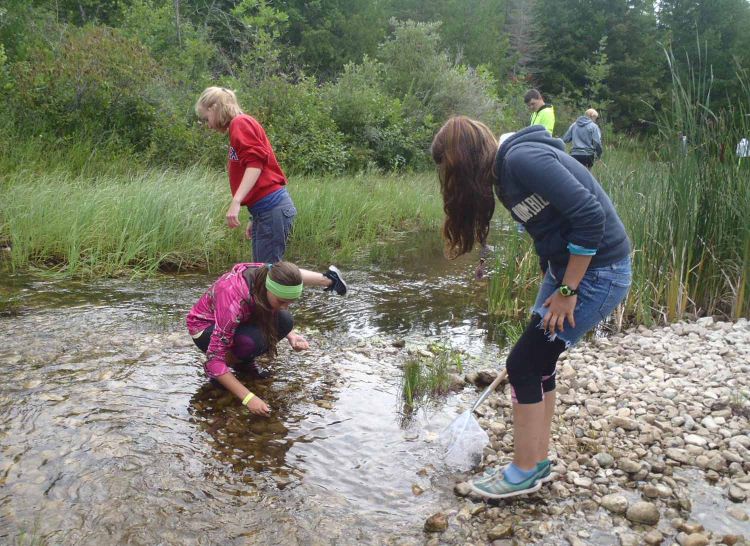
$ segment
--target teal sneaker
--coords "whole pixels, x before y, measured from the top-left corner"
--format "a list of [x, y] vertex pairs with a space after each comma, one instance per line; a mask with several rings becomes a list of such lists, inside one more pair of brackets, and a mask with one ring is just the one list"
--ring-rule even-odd
[[472, 491], [481, 496], [493, 499], [501, 499], [536, 492], [541, 488], [541, 482], [537, 477], [537, 473], [535, 473], [525, 480], [518, 483], [511, 483], [506, 480], [503, 472], [497, 472], [489, 478], [469, 481]]
[[540, 483], [545, 483], [553, 479], [555, 476], [551, 469], [551, 462], [547, 460], [543, 462], [537, 463], [537, 469], [536, 476]]
[[[537, 470], [535, 476], [541, 483], [546, 483], [555, 477], [551, 470], [551, 464], [549, 460], [537, 463]], [[502, 467], [491, 467], [486, 469], [481, 476], [473, 481], [483, 481], [494, 477], [497, 473], [502, 471]]]

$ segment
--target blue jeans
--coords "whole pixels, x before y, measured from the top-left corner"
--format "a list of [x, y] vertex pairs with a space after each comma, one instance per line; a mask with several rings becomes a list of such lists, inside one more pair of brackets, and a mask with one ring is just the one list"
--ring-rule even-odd
[[252, 242], [253, 262], [262, 263], [275, 263], [283, 259], [288, 238], [290, 234], [297, 211], [290, 196], [286, 195], [284, 199], [271, 209], [252, 215], [253, 226], [252, 231]]
[[[630, 288], [632, 276], [631, 261], [629, 256], [610, 265], [588, 269], [581, 281], [578, 288], [579, 293], [574, 313], [576, 328], [571, 327], [566, 321], [563, 331], [553, 335], [551, 339], [558, 337], [569, 347], [573, 345], [609, 315], [625, 298]], [[566, 267], [554, 265], [550, 263], [537, 296], [532, 312], [544, 317], [549, 309], [543, 306], [546, 299], [554, 293], [562, 282]]]

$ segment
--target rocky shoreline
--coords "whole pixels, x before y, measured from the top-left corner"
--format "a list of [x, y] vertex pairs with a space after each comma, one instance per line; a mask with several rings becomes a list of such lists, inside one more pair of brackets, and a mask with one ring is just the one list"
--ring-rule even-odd
[[[585, 343], [564, 354], [558, 368], [558, 406], [553, 429], [553, 462], [556, 479], [544, 485], [538, 493], [503, 501], [485, 501], [473, 495], [465, 482], [474, 474], [460, 474], [455, 488], [456, 506], [431, 516], [424, 525], [427, 545], [454, 544], [563, 544], [664, 545], [750, 544], [750, 379], [750, 322], [742, 319], [734, 323], [718, 322], [707, 316], [693, 323], [680, 323], [653, 329], [638, 327], [623, 333]], [[479, 421], [491, 437], [479, 471], [510, 458], [512, 451], [511, 409], [507, 388], [493, 394], [479, 411]], [[694, 506], [700, 492], [710, 492], [707, 506]]]

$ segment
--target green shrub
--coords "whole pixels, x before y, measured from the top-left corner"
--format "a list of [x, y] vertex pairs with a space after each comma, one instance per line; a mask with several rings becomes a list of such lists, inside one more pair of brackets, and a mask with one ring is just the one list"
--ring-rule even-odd
[[381, 45], [378, 56], [384, 67], [385, 88], [390, 95], [400, 99], [412, 130], [417, 147], [425, 152], [422, 157], [426, 160], [430, 142], [437, 129], [449, 116], [461, 114], [479, 119], [493, 127], [498, 127], [502, 106], [494, 91], [497, 86], [489, 71], [455, 64], [441, 47], [439, 33], [440, 23], [416, 23], [412, 21], [399, 22], [391, 20], [395, 28], [392, 37]]
[[150, 141], [155, 118], [157, 114], [156, 102], [150, 95], [151, 84], [159, 73], [159, 67], [138, 42], [124, 37], [118, 31], [105, 27], [90, 26], [66, 31], [59, 46], [47, 49], [35, 48], [27, 60], [15, 63], [11, 72], [16, 84], [10, 100], [17, 126], [33, 132], [46, 132], [60, 137], [72, 134], [85, 135], [104, 140], [114, 134], [136, 149], [144, 149]]
[[218, 55], [217, 46], [210, 42], [206, 29], [197, 28], [186, 18], [180, 18], [179, 35], [175, 23], [174, 7], [171, 2], [155, 2], [151, 0], [132, 0], [125, 10], [121, 29], [126, 36], [136, 39], [148, 49], [150, 53], [171, 75], [174, 79], [184, 84], [188, 84], [195, 88], [208, 86], [209, 78], [209, 67]]
[[417, 146], [407, 125], [400, 101], [390, 96], [381, 88], [384, 80], [382, 64], [366, 57], [359, 66], [352, 63], [347, 64], [336, 82], [327, 86], [324, 92], [324, 97], [331, 107], [332, 116], [339, 130], [344, 134], [350, 150], [349, 168], [356, 171], [366, 169], [374, 165], [383, 170], [397, 170], [414, 161], [421, 151]]
[[348, 153], [344, 141], [344, 136], [337, 128], [331, 115], [331, 107], [323, 98], [321, 91], [311, 78], [302, 79], [298, 84], [293, 84], [279, 77], [272, 77], [264, 81], [252, 91], [251, 100], [241, 102], [248, 112], [257, 117], [265, 128], [281, 166], [286, 172], [301, 173], [340, 173], [345, 167], [348, 160]]

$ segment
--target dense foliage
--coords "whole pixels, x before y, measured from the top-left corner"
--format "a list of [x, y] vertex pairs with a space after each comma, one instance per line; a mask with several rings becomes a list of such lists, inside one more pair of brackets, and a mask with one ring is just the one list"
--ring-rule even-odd
[[80, 0], [7, 0], [0, 9], [0, 85], [5, 96], [0, 106], [0, 151], [5, 158], [30, 160], [16, 148], [54, 155], [73, 146], [153, 165], [223, 164], [223, 140], [197, 126], [192, 106], [197, 96], [206, 85], [217, 84], [237, 89], [244, 108], [264, 123], [286, 169], [295, 173], [417, 169], [426, 164], [429, 140], [446, 116], [458, 113], [479, 117], [498, 131], [521, 128], [529, 120], [520, 97], [527, 88], [537, 85], [557, 107], [559, 133], [587, 106], [599, 108], [604, 123], [618, 131], [653, 132], [661, 110], [670, 108], [671, 77], [665, 50], [674, 52], [674, 62], [684, 68], [698, 63], [710, 68], [712, 83], [711, 110], [732, 108], [741, 94], [739, 74], [750, 65], [750, 2], [746, 0], [693, 1], [605, 0]]

